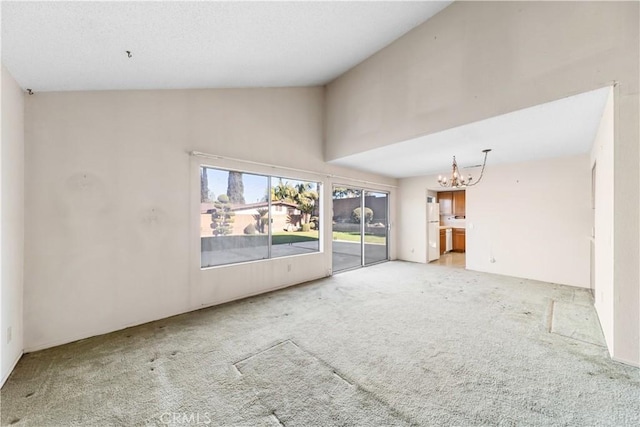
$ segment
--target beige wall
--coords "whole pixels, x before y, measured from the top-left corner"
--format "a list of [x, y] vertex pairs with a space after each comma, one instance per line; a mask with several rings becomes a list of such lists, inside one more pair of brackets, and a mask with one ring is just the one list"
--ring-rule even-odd
[[[328, 275], [331, 268], [331, 246], [330, 227], [324, 227], [324, 252], [200, 270], [200, 222], [199, 165], [206, 165], [315, 181], [323, 183], [323, 214], [330, 220], [331, 183], [361, 179], [394, 186], [395, 180], [349, 171], [324, 164], [322, 156], [323, 88], [292, 88], [284, 89], [132, 91], [41, 93], [26, 98], [26, 201], [25, 350], [39, 349]], [[251, 161], [309, 170], [305, 173], [227, 159], [193, 157], [187, 153], [192, 150]]]
[[455, 2], [435, 16], [327, 85], [327, 127], [326, 159], [331, 160], [491, 117], [609, 85], [615, 80], [621, 82], [621, 92], [632, 96], [638, 94], [638, 4], [633, 2]]
[[639, 73], [639, 2], [455, 2], [440, 13], [334, 81], [327, 88], [327, 116], [325, 158], [330, 160], [572, 95], [617, 83], [614, 100], [615, 119], [614, 190], [614, 287], [618, 302], [615, 312], [614, 358], [633, 364], [640, 363], [640, 284], [639, 258], [640, 226]]
[[590, 240], [592, 224], [591, 207], [591, 177], [589, 155], [578, 156], [493, 166], [486, 171], [481, 184], [468, 189], [466, 201], [467, 217], [467, 250], [466, 265], [468, 269], [588, 288], [590, 284]]
[[[0, 273], [1, 278], [0, 301], [0, 322], [1, 370], [0, 387], [4, 382], [23, 352], [23, 283], [24, 261], [24, 94], [8, 71], [2, 65], [1, 96], [1, 112], [2, 138], [0, 154], [0, 190], [1, 196], [0, 207], [1, 226], [0, 233]], [[11, 328], [11, 340], [8, 333]]]
[[[582, 287], [589, 287], [589, 239], [591, 232], [590, 164], [588, 155], [492, 166], [487, 168], [481, 184], [466, 189], [466, 269], [474, 270]], [[426, 198], [428, 189], [438, 189], [437, 175], [402, 179], [399, 191], [399, 237], [398, 258], [423, 263], [427, 262], [426, 225]]]

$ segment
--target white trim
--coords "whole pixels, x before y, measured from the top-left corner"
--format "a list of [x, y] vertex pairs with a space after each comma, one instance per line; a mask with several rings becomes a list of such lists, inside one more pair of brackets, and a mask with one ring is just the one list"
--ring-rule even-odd
[[638, 361], [632, 361], [619, 358], [615, 357], [611, 357], [612, 360], [616, 362], [635, 367], [640, 368], [640, 362]]
[[11, 368], [2, 379], [0, 382], [0, 388], [2, 388], [3, 387], [5, 383], [13, 372], [16, 366], [24, 354], [26, 352], [22, 351], [20, 353], [15, 360], [12, 365]]
[[197, 311], [200, 307], [196, 306], [191, 306], [185, 310], [181, 310], [160, 314], [151, 318], [142, 320], [137, 320], [121, 325], [95, 332], [88, 332], [76, 334], [70, 337], [46, 342], [36, 346], [30, 347], [26, 347], [24, 350], [24, 354], [30, 353], [51, 348], [60, 346], [95, 337], [109, 334], [150, 323], [164, 320], [169, 318], [188, 313], [193, 311]]
[[193, 310], [194, 311], [211, 308], [220, 305], [264, 294], [284, 289], [289, 287], [301, 285], [330, 277], [332, 275], [325, 275], [316, 276], [302, 282], [295, 282], [291, 283], [268, 288], [254, 292], [247, 293], [240, 296], [228, 298], [223, 300], [204, 303], [199, 307]]

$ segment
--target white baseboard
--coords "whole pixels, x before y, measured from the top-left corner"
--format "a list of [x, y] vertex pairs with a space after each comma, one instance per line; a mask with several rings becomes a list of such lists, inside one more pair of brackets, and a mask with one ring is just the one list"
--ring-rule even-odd
[[640, 363], [637, 361], [632, 361], [619, 358], [615, 357], [611, 357], [612, 360], [626, 365], [630, 365], [631, 366], [640, 368]]
[[152, 322], [187, 313], [191, 311], [197, 310], [197, 308], [192, 308], [184, 311], [166, 313], [150, 319], [141, 319], [125, 324], [116, 326], [112, 328], [108, 328], [103, 330], [80, 334], [43, 343], [33, 346], [26, 346], [23, 353], [29, 353], [55, 347], [90, 338], [97, 336], [103, 335]]
[[2, 379], [0, 382], [0, 388], [2, 388], [9, 377], [15, 368], [17, 364], [23, 355], [24, 353], [22, 350], [15, 360], [12, 365], [11, 368]]
[[252, 297], [280, 290], [290, 287], [301, 285], [307, 283], [325, 278], [331, 276], [324, 275], [320, 275], [317, 277], [313, 277], [306, 280], [302, 282], [297, 282], [295, 281], [290, 283], [278, 285], [265, 289], [260, 290], [258, 291], [250, 292], [231, 297], [225, 299], [202, 303], [199, 307], [189, 311], [196, 311], [196, 310], [208, 308]]

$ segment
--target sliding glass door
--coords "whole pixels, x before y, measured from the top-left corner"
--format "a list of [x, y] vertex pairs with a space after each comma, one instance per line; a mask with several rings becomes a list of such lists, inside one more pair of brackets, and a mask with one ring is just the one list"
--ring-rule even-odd
[[333, 240], [332, 245], [333, 271], [338, 272], [384, 261], [388, 259], [388, 193], [365, 191], [364, 189], [335, 186], [333, 190]]
[[370, 192], [368, 191], [364, 193], [365, 218], [364, 229], [364, 264], [367, 265], [387, 260], [388, 256], [388, 194], [380, 192]]
[[357, 215], [361, 208], [361, 198], [362, 190], [343, 187], [334, 187], [333, 194], [333, 239], [332, 246], [333, 272], [342, 271], [362, 266], [362, 241], [361, 218]]

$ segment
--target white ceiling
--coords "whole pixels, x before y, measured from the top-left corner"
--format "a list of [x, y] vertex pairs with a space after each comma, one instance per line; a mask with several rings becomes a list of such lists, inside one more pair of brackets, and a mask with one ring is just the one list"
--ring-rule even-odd
[[450, 175], [452, 159], [454, 154], [460, 168], [469, 168], [482, 163], [484, 149], [492, 149], [488, 156], [487, 168], [494, 164], [527, 161], [546, 158], [570, 156], [589, 152], [595, 137], [610, 88], [603, 88], [465, 125], [331, 161], [330, 163], [398, 178], [436, 174]]
[[[12, 2], [2, 1], [2, 61], [22, 87], [40, 91], [238, 87], [268, 87], [320, 85], [329, 82], [449, 5], [451, 1], [437, 2], [388, 1], [384, 2], [121, 2]], [[127, 57], [126, 50], [132, 51], [132, 59]]]

